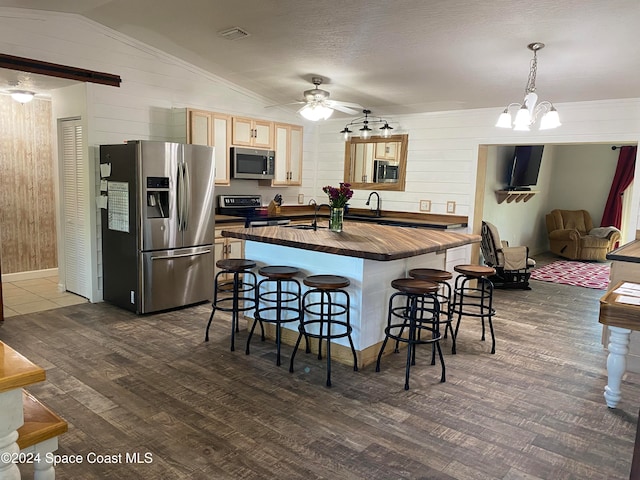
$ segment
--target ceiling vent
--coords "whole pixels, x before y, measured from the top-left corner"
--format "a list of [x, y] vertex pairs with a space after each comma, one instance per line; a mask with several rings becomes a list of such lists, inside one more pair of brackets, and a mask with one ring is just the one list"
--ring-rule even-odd
[[234, 27], [229, 29], [219, 32], [219, 35], [228, 40], [235, 40], [239, 39], [244, 38], [250, 35], [247, 31], [244, 30], [239, 27]]

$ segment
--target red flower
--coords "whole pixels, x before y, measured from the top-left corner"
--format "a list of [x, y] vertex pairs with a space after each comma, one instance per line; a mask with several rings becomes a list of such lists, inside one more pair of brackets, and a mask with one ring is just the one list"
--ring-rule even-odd
[[349, 183], [342, 183], [341, 181], [339, 188], [331, 186], [327, 186], [323, 187], [323, 191], [328, 195], [329, 199], [329, 203], [332, 208], [344, 208], [348, 201], [353, 195], [353, 190], [351, 190]]

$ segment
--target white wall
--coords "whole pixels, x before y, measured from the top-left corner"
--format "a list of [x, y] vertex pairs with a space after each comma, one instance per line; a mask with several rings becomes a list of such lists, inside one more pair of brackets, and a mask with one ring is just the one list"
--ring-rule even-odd
[[[288, 111], [264, 108], [270, 102], [188, 64], [79, 16], [0, 7], [0, 49], [3, 53], [121, 75], [123, 82], [120, 88], [87, 84], [86, 111], [77, 114], [86, 118], [90, 169], [96, 170], [98, 145], [134, 139], [168, 140], [178, 138], [180, 122], [175, 119], [175, 109], [191, 107], [301, 124], [300, 118]], [[432, 113], [392, 117], [409, 136], [406, 192], [384, 192], [382, 196], [383, 209], [418, 211], [420, 199], [431, 200], [433, 213], [445, 213], [447, 200], [456, 201], [456, 214], [465, 215], [473, 222], [478, 149], [480, 145], [497, 145], [608, 142], [617, 143], [637, 143], [640, 137], [640, 99], [631, 99], [556, 105], [564, 126], [552, 131], [513, 132], [494, 128], [495, 121], [502, 108]], [[344, 144], [337, 135], [346, 122], [334, 120], [319, 124], [305, 123], [303, 187], [282, 190], [286, 202], [292, 202], [299, 191], [322, 200], [321, 186], [340, 183], [343, 173]], [[96, 246], [93, 262], [94, 301], [101, 297], [99, 256]], [[363, 206], [369, 191], [357, 191], [351, 204]], [[634, 191], [631, 216], [637, 220], [639, 193]], [[96, 227], [92, 241], [99, 246], [99, 224], [93, 209], [93, 221]]]

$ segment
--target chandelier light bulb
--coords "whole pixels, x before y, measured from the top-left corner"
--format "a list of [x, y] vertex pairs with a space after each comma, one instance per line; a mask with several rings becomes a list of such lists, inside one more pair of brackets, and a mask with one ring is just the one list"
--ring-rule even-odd
[[550, 129], [555, 128], [561, 125], [558, 113], [556, 109], [552, 106], [550, 110], [542, 117], [540, 125], [540, 130]]

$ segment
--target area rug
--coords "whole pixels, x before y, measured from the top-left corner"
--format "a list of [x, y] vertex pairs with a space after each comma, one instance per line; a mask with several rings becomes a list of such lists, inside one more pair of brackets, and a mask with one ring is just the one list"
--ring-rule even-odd
[[531, 279], [549, 282], [583, 287], [604, 290], [607, 288], [609, 281], [610, 265], [607, 263], [597, 263], [561, 260], [538, 268], [533, 269], [531, 273]]

